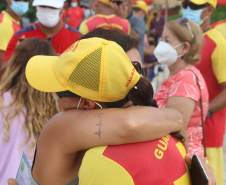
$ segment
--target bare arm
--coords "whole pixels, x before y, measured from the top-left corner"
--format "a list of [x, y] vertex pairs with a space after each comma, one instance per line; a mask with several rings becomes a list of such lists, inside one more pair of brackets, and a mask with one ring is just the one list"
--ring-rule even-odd
[[114, 145], [146, 141], [156, 139], [164, 136], [172, 132], [175, 132], [180, 130], [182, 126], [182, 117], [176, 110], [170, 109], [161, 109], [150, 107], [143, 107], [133, 107], [121, 109], [88, 110], [86, 111], [72, 110], [63, 112], [58, 114], [52, 118], [42, 131], [38, 142], [43, 142], [46, 144], [56, 143], [60, 146], [61, 150], [68, 154], [77, 152], [78, 151], [88, 149], [95, 146], [108, 145]]
[[226, 82], [222, 83], [220, 85], [222, 89], [222, 91], [211, 101], [209, 105], [209, 109], [210, 109], [212, 113], [215, 113], [221, 110], [226, 107]]
[[1, 50], [0, 51], [0, 67], [1, 67], [4, 56], [5, 51]]

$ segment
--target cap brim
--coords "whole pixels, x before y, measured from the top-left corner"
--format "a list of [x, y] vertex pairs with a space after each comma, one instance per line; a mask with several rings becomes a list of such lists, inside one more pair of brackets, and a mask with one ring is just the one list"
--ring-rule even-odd
[[200, 5], [207, 3], [205, 0], [197, 0], [199, 1], [195, 0], [190, 0], [193, 4]]
[[54, 62], [60, 57], [54, 56], [44, 56], [38, 55], [40, 56], [35, 56], [30, 59], [26, 67], [26, 77], [30, 85], [34, 88], [40, 91], [47, 92], [56, 92], [64, 91], [68, 90], [64, 88], [59, 82], [54, 72]]
[[64, 1], [56, 1], [42, 0], [34, 0], [32, 5], [35, 6], [47, 6], [57, 8], [62, 8], [64, 4]]

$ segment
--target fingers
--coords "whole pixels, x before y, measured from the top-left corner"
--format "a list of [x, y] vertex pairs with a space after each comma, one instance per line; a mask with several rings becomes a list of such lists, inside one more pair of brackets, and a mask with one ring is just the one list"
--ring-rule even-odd
[[193, 154], [187, 154], [185, 157], [185, 161], [188, 166], [189, 170], [191, 167], [191, 166]]
[[7, 185], [18, 185], [18, 184], [13, 178], [9, 178], [11, 179], [8, 179], [7, 183], [9, 184]]

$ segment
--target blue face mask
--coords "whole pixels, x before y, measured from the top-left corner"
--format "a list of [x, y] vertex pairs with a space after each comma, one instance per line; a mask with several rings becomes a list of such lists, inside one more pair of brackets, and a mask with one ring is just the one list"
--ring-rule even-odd
[[193, 21], [199, 24], [200, 26], [207, 17], [205, 17], [202, 21], [201, 16], [202, 13], [205, 9], [192, 10], [189, 6], [185, 9], [183, 9], [183, 12], [182, 17], [184, 17]]
[[90, 14], [90, 10], [89, 9], [85, 9], [84, 13], [84, 17], [88, 17]]
[[29, 2], [14, 1], [12, 0], [11, 9], [18, 15], [22, 15], [26, 13], [28, 11], [29, 7]]
[[77, 7], [77, 2], [71, 2], [71, 7]]

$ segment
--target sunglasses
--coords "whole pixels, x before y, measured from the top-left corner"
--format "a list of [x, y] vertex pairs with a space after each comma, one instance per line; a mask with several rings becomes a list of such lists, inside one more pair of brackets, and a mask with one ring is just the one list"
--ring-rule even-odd
[[178, 23], [182, 25], [185, 24], [186, 24], [190, 32], [193, 39], [192, 43], [194, 40], [194, 35], [190, 26], [189, 22], [187, 18], [184, 17], [182, 18], [177, 19]]
[[117, 4], [118, 6], [122, 4], [124, 2], [122, 1], [110, 1], [114, 4]]
[[139, 62], [135, 61], [131, 61], [133, 65], [137, 72], [147, 78], [147, 68], [142, 68]]
[[63, 91], [59, 92], [56, 92], [56, 93], [59, 98], [66, 97], [81, 97], [79, 95], [72, 93], [74, 92], [68, 91]]
[[197, 5], [193, 3], [185, 1], [183, 3], [182, 1], [182, 6], [185, 10], [188, 6], [193, 10], [196, 10], [204, 8], [210, 6], [210, 5], [211, 4], [207, 3], [201, 5]]

